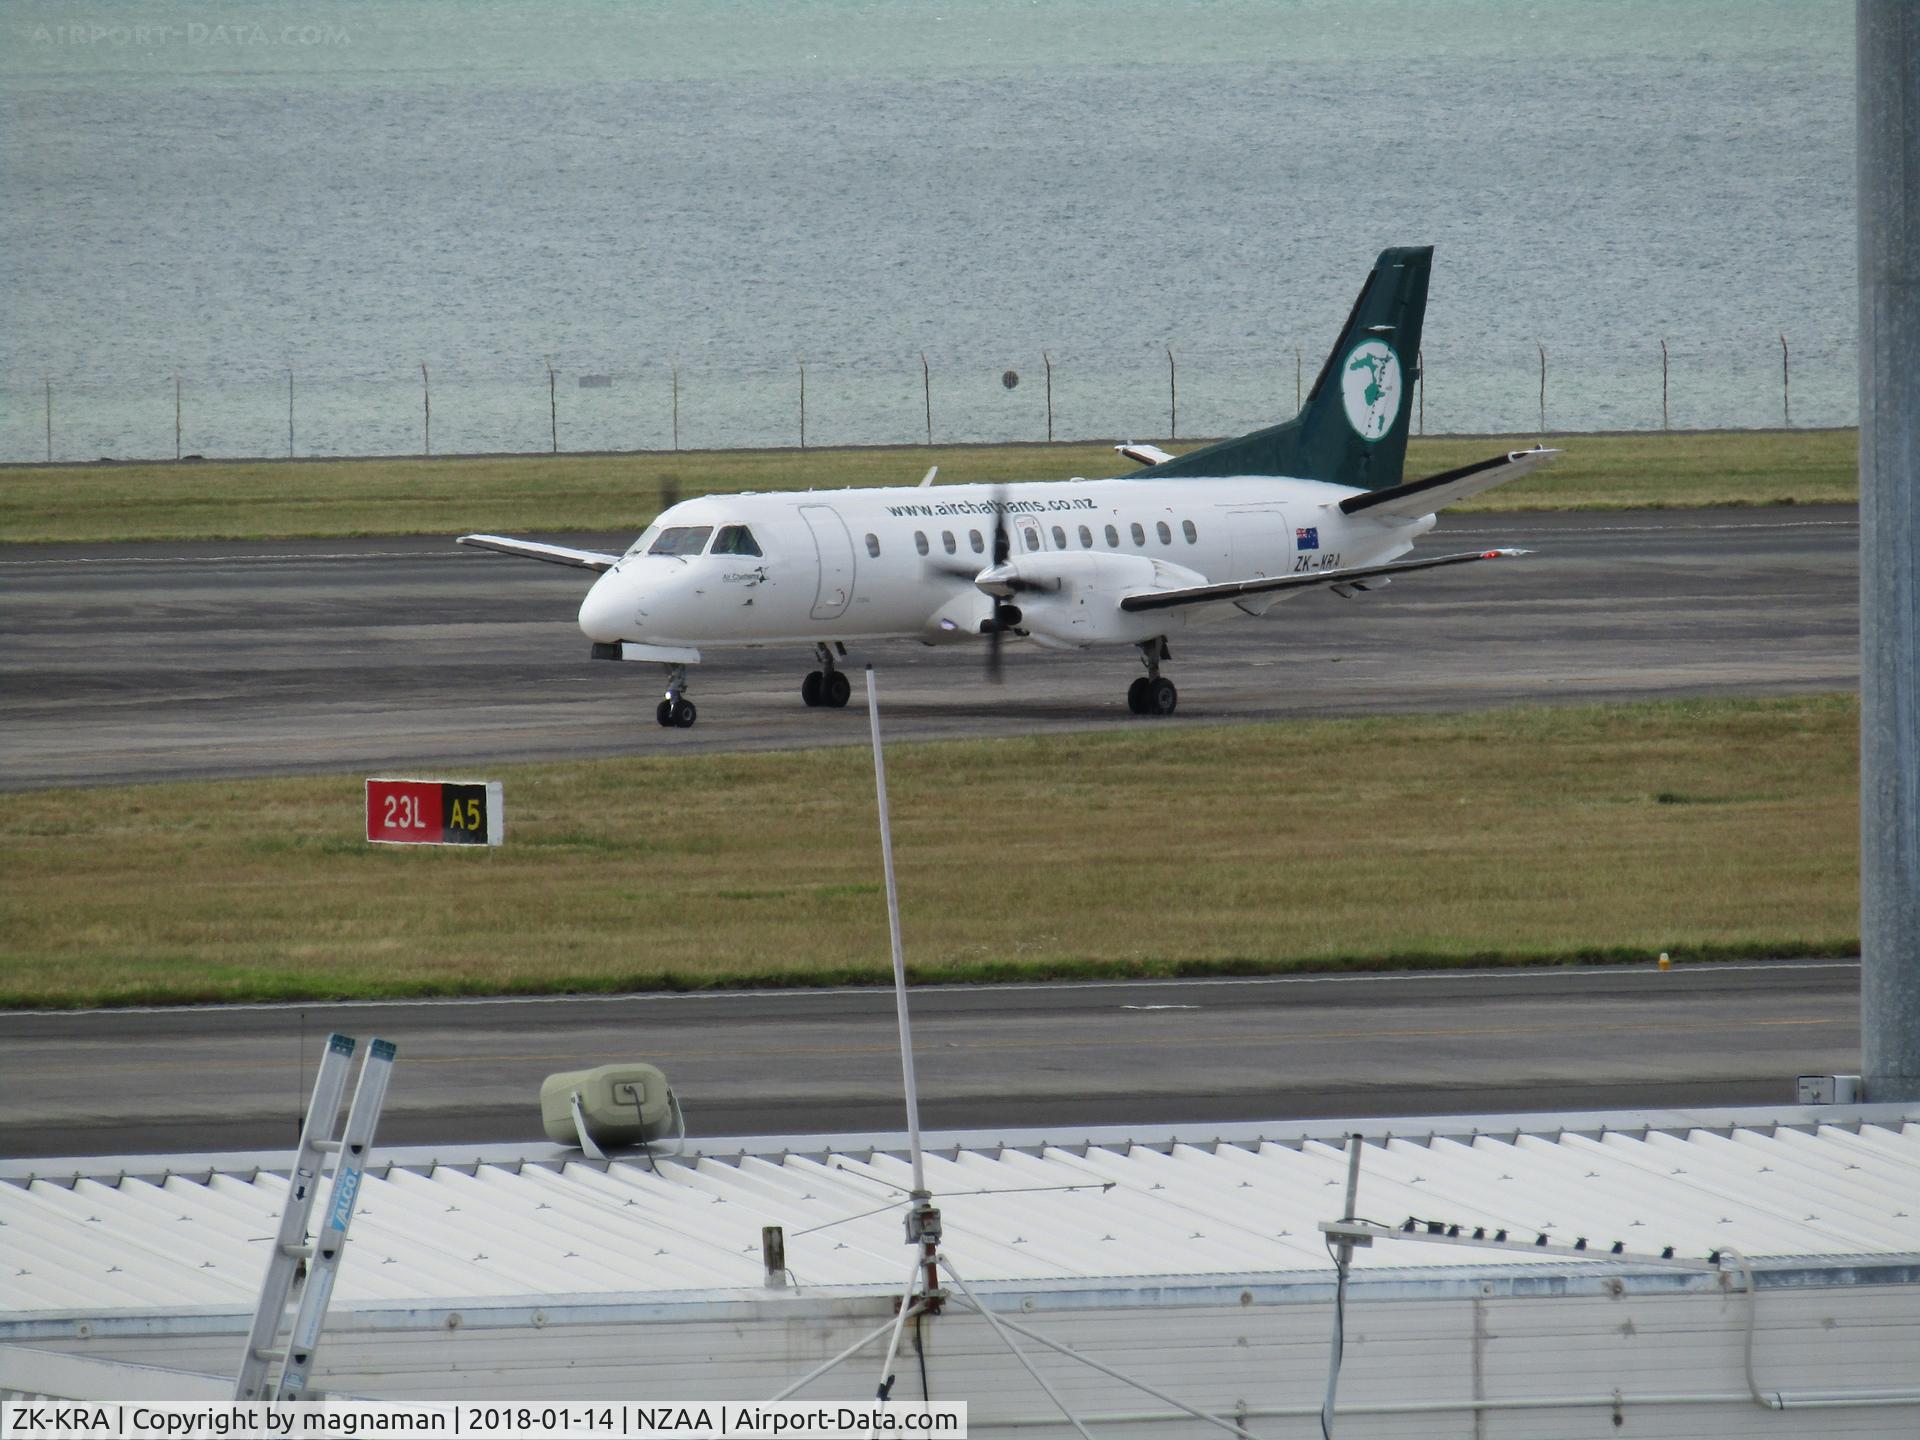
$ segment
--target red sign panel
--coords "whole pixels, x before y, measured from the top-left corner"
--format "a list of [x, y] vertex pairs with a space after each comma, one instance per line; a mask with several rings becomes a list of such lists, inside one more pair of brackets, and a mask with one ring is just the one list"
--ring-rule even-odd
[[501, 785], [497, 782], [439, 781], [404, 779], [369, 779], [366, 783], [366, 835], [369, 842], [415, 844], [500, 845], [503, 828]]

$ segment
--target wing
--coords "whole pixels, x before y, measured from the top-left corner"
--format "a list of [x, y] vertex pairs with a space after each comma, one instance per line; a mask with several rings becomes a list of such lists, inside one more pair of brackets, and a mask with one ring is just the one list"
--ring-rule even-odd
[[1392, 487], [1353, 495], [1341, 501], [1339, 507], [1344, 514], [1367, 513], [1369, 518], [1413, 520], [1515, 478], [1551, 461], [1562, 452], [1538, 447], [1527, 451], [1515, 452]]
[[1384, 580], [1405, 573], [1495, 559], [1516, 557], [1530, 552], [1518, 549], [1504, 548], [1368, 566], [1334, 568], [1312, 573], [1144, 592], [1124, 596], [1120, 601], [1121, 610], [1134, 612], [1221, 601], [1227, 601], [1320, 585], [1350, 585], [1371, 580]]
[[595, 571], [607, 571], [622, 557], [605, 553], [579, 550], [537, 542], [484, 534], [470, 534], [457, 537], [456, 544]]

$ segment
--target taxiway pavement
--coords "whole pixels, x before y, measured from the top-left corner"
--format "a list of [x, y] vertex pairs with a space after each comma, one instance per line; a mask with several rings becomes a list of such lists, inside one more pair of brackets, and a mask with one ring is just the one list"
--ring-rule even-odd
[[[449, 539], [0, 547], [0, 789], [303, 772], [415, 773], [532, 759], [866, 743], [862, 713], [803, 708], [798, 684], [812, 663], [805, 647], [714, 654], [692, 677], [701, 720], [688, 732], [656, 727], [659, 667], [592, 662], [574, 620], [589, 574], [455, 547]], [[1004, 686], [982, 684], [982, 650], [893, 643], [853, 657], [879, 667], [890, 739], [978, 736], [1161, 723], [1179, 726], [1295, 716], [1475, 708], [1530, 702], [1806, 692], [1857, 687], [1857, 513], [1851, 506], [1766, 509], [1446, 517], [1421, 553], [1510, 543], [1537, 551], [1521, 560], [1417, 575], [1350, 602], [1321, 590], [1286, 602], [1265, 621], [1234, 621], [1172, 641], [1181, 709], [1169, 722], [1129, 716], [1123, 690], [1138, 668], [1129, 651], [1058, 656], [1010, 646]], [[576, 544], [620, 549], [630, 536], [547, 536]]]
[[[1859, 964], [1807, 961], [1439, 973], [922, 988], [912, 994], [919, 1094], [927, 1127], [978, 1129], [1130, 1123], [1196, 1127], [1239, 1120], [1791, 1103], [1795, 1075], [1857, 1068]], [[0, 1014], [0, 1156], [179, 1153], [292, 1146], [326, 1033], [393, 1039], [400, 1050], [379, 1133], [387, 1145], [539, 1140], [538, 1084], [550, 1072], [635, 1059], [659, 1064], [682, 1096], [692, 1132], [703, 1136], [904, 1130], [893, 991], [875, 988], [604, 997]]]

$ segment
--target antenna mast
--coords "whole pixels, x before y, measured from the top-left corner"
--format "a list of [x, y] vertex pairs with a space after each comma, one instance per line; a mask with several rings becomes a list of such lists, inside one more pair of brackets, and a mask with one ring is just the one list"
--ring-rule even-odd
[[[887, 789], [875, 672], [869, 663], [865, 668], [887, 904], [912, 1175], [911, 1203], [905, 1218], [906, 1241], [920, 1251], [901, 1302], [878, 1393], [880, 1400], [888, 1399], [893, 1380], [893, 1362], [908, 1313], [938, 1313], [943, 1295], [939, 1286], [941, 1218], [926, 1184], [896, 882], [891, 839]], [[919, 1304], [911, 1303], [916, 1286], [922, 1294]]]

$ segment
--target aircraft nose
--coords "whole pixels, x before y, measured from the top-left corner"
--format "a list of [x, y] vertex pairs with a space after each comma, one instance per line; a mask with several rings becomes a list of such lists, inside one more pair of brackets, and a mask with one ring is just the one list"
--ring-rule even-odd
[[623, 577], [610, 572], [602, 575], [595, 583], [584, 598], [579, 611], [579, 626], [586, 637], [595, 642], [612, 643], [629, 637], [635, 626], [637, 606], [631, 588]]

